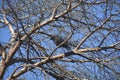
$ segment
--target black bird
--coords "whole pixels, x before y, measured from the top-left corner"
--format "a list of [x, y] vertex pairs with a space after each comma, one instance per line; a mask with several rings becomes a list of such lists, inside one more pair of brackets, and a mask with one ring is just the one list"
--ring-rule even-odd
[[[52, 36], [54, 35], [51, 36], [51, 40], [53, 40], [56, 45], [57, 46], [62, 43], [65, 39], [64, 39], [61, 37], [57, 35]], [[59, 47], [63, 47], [67, 49], [71, 49], [70, 48], [68, 44], [68, 41], [66, 42]]]

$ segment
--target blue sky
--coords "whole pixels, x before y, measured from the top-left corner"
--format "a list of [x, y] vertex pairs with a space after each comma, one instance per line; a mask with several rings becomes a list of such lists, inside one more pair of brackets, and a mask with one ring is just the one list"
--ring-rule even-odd
[[1, 29], [0, 30], [0, 41], [1, 43], [5, 43], [9, 41], [10, 35], [8, 30], [4, 28], [3, 28]]

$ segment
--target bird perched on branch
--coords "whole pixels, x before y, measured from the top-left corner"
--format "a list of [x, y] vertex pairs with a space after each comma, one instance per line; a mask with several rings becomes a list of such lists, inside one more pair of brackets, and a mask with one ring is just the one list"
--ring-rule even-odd
[[[52, 36], [54, 35], [51, 36], [51, 40], [53, 40], [56, 45], [57, 46], [62, 43], [65, 39], [64, 39], [61, 37], [57, 35]], [[67, 49], [70, 49], [68, 40], [67, 42], [66, 42], [59, 47], [63, 47]]]

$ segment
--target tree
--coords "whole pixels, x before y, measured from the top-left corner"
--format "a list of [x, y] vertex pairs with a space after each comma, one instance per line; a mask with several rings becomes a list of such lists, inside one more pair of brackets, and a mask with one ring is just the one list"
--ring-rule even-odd
[[[8, 80], [31, 79], [40, 80], [41, 78], [47, 80], [77, 80], [85, 79], [92, 80], [116, 80], [120, 78], [120, 34], [120, 1], [118, 0], [93, 0], [95, 1], [89, 0], [50, 0], [3, 0], [1, 5], [0, 14], [0, 30], [7, 29], [7, 32], [3, 33], [9, 35], [6, 39], [9, 38], [9, 40], [5, 42], [3, 41], [0, 42], [0, 80]], [[7, 34], [8, 30], [10, 32]]]

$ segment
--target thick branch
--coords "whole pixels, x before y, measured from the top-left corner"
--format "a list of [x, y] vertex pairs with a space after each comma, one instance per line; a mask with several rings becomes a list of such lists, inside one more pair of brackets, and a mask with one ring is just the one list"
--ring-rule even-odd
[[8, 24], [9, 29], [11, 33], [13, 41], [12, 39], [11, 42], [14, 41], [15, 36], [15, 32], [13, 28], [11, 23], [7, 20], [6, 15], [7, 14], [3, 14], [4, 20], [4, 22], [7, 26]]
[[[46, 58], [43, 60], [34, 64], [34, 66], [40, 66], [55, 60], [59, 60], [66, 57], [73, 55], [80, 55], [87, 52], [98, 51], [109, 49], [113, 48], [114, 50], [114, 46], [109, 46], [105, 47], [101, 47], [93, 48], [89, 48], [77, 50], [75, 50], [61, 54], [53, 56], [49, 57], [51, 58]], [[27, 73], [27, 69], [26, 68], [28, 67], [24, 67], [21, 71], [14, 74], [13, 77], [15, 78], [25, 73], [26, 71]], [[96, 62], [100, 62], [98, 61], [97, 61], [91, 59], [84, 56], [81, 56], [89, 60], [95, 61]], [[31, 67], [30, 71], [32, 69]]]

